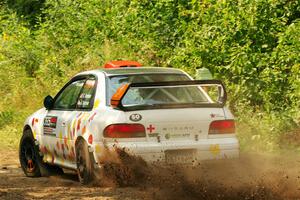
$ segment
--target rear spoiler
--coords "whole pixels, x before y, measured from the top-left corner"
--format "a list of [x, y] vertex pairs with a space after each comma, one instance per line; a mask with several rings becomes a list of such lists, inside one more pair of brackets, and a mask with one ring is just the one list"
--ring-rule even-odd
[[133, 83], [128, 83], [123, 85], [119, 87], [111, 99], [111, 103], [112, 107], [118, 109], [126, 111], [131, 110], [139, 110], [137, 109], [131, 109], [123, 106], [122, 104], [122, 100], [130, 88], [138, 88], [157, 87], [175, 86], [196, 85], [200, 85], [198, 86], [205, 85], [219, 85], [221, 86], [223, 90], [218, 92], [222, 93], [219, 97], [219, 103], [210, 105], [200, 106], [198, 107], [222, 107], [225, 105], [227, 98], [227, 93], [224, 84], [219, 80], [191, 80], [189, 81], [178, 81], [158, 82], [153, 82]]

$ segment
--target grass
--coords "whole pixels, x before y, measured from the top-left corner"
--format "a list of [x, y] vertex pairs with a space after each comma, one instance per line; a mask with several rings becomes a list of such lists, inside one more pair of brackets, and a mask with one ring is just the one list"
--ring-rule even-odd
[[22, 133], [22, 129], [20, 125], [15, 124], [11, 124], [11, 125], [6, 126], [0, 130], [0, 148], [3, 149], [18, 149], [19, 141], [21, 137]]
[[[19, 142], [22, 134], [24, 122], [26, 118], [32, 112], [29, 110], [25, 111], [18, 111], [20, 112], [10, 110], [5, 112], [1, 112], [0, 117], [0, 148], [3, 149], [14, 149], [14, 150], [18, 149]], [[2, 114], [5, 113], [7, 114]]]

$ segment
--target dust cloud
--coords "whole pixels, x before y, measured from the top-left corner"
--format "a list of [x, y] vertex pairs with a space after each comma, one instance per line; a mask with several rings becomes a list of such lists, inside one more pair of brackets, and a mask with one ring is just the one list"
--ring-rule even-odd
[[147, 176], [150, 172], [149, 165], [140, 157], [135, 156], [131, 155], [127, 152], [125, 148], [120, 148], [114, 147], [116, 148], [109, 149], [107, 148], [103, 149], [101, 156], [98, 160], [101, 166], [101, 169], [95, 170], [95, 179], [92, 184], [94, 185], [116, 187], [135, 186], [142, 182]]
[[116, 148], [114, 151], [108, 151], [106, 155], [112, 159], [104, 165], [101, 176], [97, 175], [97, 181], [101, 186], [120, 187], [133, 187], [140, 188], [144, 190], [153, 190], [152, 195], [153, 199], [246, 199], [296, 199], [300, 198], [300, 160], [294, 160], [292, 155], [282, 155], [278, 156], [263, 154], [251, 154], [243, 153], [239, 159], [203, 161], [196, 166], [184, 165], [174, 165], [168, 166], [161, 164], [153, 164], [147, 163], [140, 158], [129, 154], [123, 149]]
[[251, 200], [284, 199], [300, 199], [300, 157], [295, 153], [287, 153], [279, 155], [267, 154], [241, 153], [240, 159], [230, 160], [222, 160], [204, 161], [196, 166], [168, 166], [156, 163], [152, 164], [144, 162], [140, 157], [132, 156], [123, 149], [116, 149], [113, 151], [108, 151], [106, 155], [111, 159], [110, 162], [105, 162], [106, 158], [103, 156], [103, 166], [102, 171], [95, 174], [95, 180], [91, 185], [83, 186], [79, 183], [75, 172], [66, 170], [64, 175], [36, 178], [29, 178], [25, 177], [20, 168], [17, 157], [17, 152], [13, 151], [7, 152], [1, 152], [0, 163], [0, 199], [104, 199], [147, 199], [164, 200], [191, 199], [224, 200], [247, 199]]

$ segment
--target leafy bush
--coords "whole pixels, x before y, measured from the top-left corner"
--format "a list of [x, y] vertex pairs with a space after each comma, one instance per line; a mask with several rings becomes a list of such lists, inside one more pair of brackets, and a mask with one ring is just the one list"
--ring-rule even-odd
[[[240, 124], [239, 138], [243, 147], [254, 147], [260, 149], [273, 150], [277, 145], [279, 136], [288, 130], [299, 128], [300, 88], [300, 39], [300, 1], [278, 0], [217, 1], [213, 0], [200, 1], [188, 0], [131, 0], [109, 1], [91, 0], [93, 1], [77, 0], [17, 1], [19, 4], [12, 4], [13, 1], [8, 0], [0, 5], [0, 59], [1, 95], [5, 99], [0, 104], [0, 111], [22, 109], [23, 114], [29, 113], [41, 106], [42, 98], [48, 93], [53, 94], [73, 75], [80, 71], [95, 68], [109, 60], [118, 59], [131, 59], [140, 61], [145, 65], [154, 65], [183, 69], [193, 75], [197, 67], [205, 67], [211, 70], [215, 77], [226, 82], [229, 94], [229, 107], [235, 114]], [[272, 144], [270, 148], [264, 148], [267, 143]]]

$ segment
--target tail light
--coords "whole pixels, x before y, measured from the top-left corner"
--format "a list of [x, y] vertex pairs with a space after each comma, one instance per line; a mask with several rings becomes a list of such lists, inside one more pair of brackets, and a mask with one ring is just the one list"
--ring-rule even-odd
[[104, 137], [111, 138], [133, 138], [144, 137], [146, 136], [145, 131], [145, 127], [141, 124], [114, 124], [110, 125], [105, 128], [103, 133]]
[[212, 121], [209, 128], [209, 134], [231, 134], [235, 133], [235, 124], [234, 120], [219, 120], [215, 121]]

